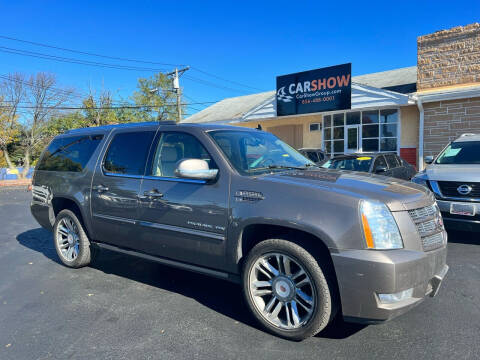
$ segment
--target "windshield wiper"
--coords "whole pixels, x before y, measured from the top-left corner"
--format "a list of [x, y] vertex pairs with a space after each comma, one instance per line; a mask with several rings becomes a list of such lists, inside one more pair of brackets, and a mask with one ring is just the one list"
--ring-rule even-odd
[[276, 165], [271, 165], [264, 167], [257, 168], [253, 168], [248, 170], [249, 172], [256, 171], [266, 170], [281, 169], [288, 169], [301, 170], [305, 170], [309, 168], [310, 167], [315, 166], [317, 165], [309, 164], [305, 164], [303, 167], [297, 166]]

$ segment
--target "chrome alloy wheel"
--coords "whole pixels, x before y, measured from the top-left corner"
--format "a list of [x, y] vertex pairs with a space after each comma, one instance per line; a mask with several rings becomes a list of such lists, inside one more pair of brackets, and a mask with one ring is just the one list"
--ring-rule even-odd
[[297, 329], [305, 325], [312, 316], [316, 305], [316, 297], [314, 288], [309, 275], [299, 263], [291, 257], [280, 253], [267, 253], [259, 258], [252, 267], [249, 274], [249, 292], [255, 306], [264, 319], [279, 328], [289, 330]]
[[71, 261], [75, 260], [78, 256], [79, 252], [79, 238], [80, 240], [79, 230], [74, 221], [69, 217], [63, 217], [60, 221], [57, 227], [57, 231], [55, 235], [57, 244], [61, 254], [67, 261]]

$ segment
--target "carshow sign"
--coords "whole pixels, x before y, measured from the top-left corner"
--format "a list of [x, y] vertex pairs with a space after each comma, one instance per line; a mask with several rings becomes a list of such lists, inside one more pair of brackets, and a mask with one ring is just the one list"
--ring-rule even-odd
[[351, 109], [351, 63], [323, 68], [276, 77], [276, 85], [277, 116], [301, 114], [329, 111]]

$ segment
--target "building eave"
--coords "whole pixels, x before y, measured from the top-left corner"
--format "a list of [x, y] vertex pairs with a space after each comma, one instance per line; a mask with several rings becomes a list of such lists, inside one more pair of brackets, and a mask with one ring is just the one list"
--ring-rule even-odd
[[442, 90], [436, 90], [420, 92], [415, 93], [412, 97], [415, 99], [420, 99], [423, 103], [441, 101], [464, 99], [476, 97], [480, 97], [480, 83], [479, 85], [469, 86], [461, 86], [453, 88], [446, 88]]

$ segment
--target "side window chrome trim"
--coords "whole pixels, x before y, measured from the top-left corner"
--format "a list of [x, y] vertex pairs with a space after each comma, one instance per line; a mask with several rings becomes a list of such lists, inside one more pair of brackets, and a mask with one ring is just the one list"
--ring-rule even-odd
[[105, 176], [121, 177], [128, 178], [142, 179], [144, 177], [141, 175], [125, 174], [117, 173], [113, 173], [105, 171], [105, 170], [102, 165], [102, 171]]
[[142, 177], [145, 179], [152, 180], [166, 181], [175, 182], [191, 183], [202, 184], [206, 184], [206, 181], [204, 180], [189, 179], [177, 178], [169, 177], [151, 176], [146, 176]]
[[[154, 180], [165, 181], [176, 182], [189, 183], [202, 184], [206, 184], [205, 180], [186, 179], [178, 178], [162, 177], [150, 176], [134, 175], [126, 174], [114, 173], [103, 171], [104, 176], [121, 177], [126, 178], [143, 179]], [[104, 170], [103, 167], [102, 170]]]

